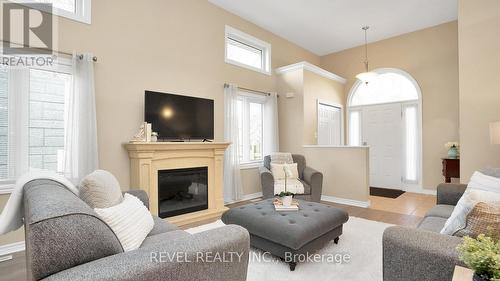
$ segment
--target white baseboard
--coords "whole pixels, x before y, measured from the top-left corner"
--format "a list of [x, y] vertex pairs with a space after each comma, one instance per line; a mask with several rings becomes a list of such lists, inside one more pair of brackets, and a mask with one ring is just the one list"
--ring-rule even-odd
[[20, 241], [22, 242], [19, 242], [3, 245], [0, 246], [0, 256], [10, 255], [10, 254], [23, 251], [25, 250], [25, 241]]
[[229, 202], [225, 202], [225, 205], [232, 204], [244, 201], [255, 199], [263, 196], [262, 192], [258, 192], [251, 194], [243, 195], [242, 199]]
[[13, 259], [13, 256], [11, 255], [3, 255], [5, 256], [0, 256], [0, 263], [8, 261]]
[[370, 201], [363, 201], [348, 199], [330, 196], [322, 195], [321, 198], [321, 200], [325, 201], [330, 202], [341, 204], [354, 206], [359, 207], [366, 208], [370, 207]]
[[262, 192], [258, 192], [256, 193], [245, 195], [244, 194], [242, 201], [255, 199], [263, 196]]
[[437, 190], [433, 189], [427, 189], [419, 187], [408, 187], [404, 188], [404, 191], [414, 193], [424, 194], [431, 195], [435, 195], [437, 194]]

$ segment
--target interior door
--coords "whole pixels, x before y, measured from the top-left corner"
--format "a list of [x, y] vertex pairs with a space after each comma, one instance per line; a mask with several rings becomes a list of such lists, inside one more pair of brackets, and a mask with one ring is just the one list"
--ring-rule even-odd
[[318, 102], [318, 145], [342, 145], [342, 126], [341, 128], [342, 120], [342, 111], [341, 107], [336, 106], [324, 103]]
[[373, 187], [396, 189], [402, 189], [402, 159], [403, 155], [402, 150], [402, 118], [401, 114], [402, 106], [399, 104], [391, 104], [367, 106], [363, 107], [362, 112], [362, 132], [363, 144], [370, 146], [370, 185]]

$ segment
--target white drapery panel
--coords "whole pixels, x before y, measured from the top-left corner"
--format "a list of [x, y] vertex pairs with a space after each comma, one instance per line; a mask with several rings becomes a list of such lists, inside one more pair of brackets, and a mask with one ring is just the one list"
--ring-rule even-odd
[[64, 175], [73, 182], [77, 183], [85, 176], [98, 168], [97, 132], [96, 119], [94, 69], [93, 54], [84, 54], [81, 60], [75, 53], [73, 56], [73, 93], [66, 97], [65, 120], [65, 129], [66, 127], [65, 140]]
[[264, 129], [264, 156], [270, 155], [274, 152], [279, 152], [279, 138], [278, 115], [278, 97], [277, 93], [271, 93], [266, 99], [264, 106], [263, 131]]
[[238, 125], [238, 119], [239, 119], [237, 110], [238, 92], [238, 86], [230, 84], [224, 88], [224, 138], [226, 142], [231, 142], [231, 144], [225, 152], [224, 169], [224, 200], [227, 202], [231, 202], [242, 199], [243, 191], [241, 179], [240, 168], [239, 144], [240, 144]]

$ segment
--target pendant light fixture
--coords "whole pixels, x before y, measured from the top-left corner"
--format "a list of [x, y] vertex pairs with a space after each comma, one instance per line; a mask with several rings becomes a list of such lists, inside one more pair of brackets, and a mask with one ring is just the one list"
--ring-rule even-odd
[[378, 76], [378, 74], [374, 72], [369, 71], [368, 49], [367, 35], [367, 31], [369, 28], [369, 26], [365, 26], [361, 28], [364, 30], [365, 40], [365, 59], [364, 63], [365, 67], [365, 72], [357, 74], [356, 78], [363, 82], [367, 84], [371, 81]]

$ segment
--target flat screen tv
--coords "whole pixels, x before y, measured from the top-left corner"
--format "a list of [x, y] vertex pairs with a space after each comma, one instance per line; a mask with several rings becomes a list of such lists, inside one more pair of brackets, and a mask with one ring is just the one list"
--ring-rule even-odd
[[157, 92], [145, 91], [145, 121], [152, 124], [152, 130], [158, 133], [158, 139], [162, 141], [177, 140], [182, 140], [186, 141], [193, 140], [214, 140], [214, 100]]

